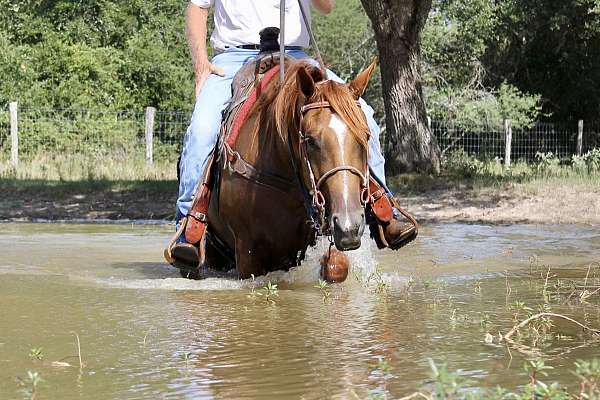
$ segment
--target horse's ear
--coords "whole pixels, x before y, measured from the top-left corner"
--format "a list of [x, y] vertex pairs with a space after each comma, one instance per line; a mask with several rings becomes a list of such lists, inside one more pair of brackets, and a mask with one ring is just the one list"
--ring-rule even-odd
[[297, 83], [300, 90], [308, 100], [314, 94], [315, 90], [315, 82], [309, 71], [304, 67], [298, 68], [297, 77]]
[[358, 74], [358, 76], [349, 84], [349, 88], [356, 98], [360, 98], [364, 93], [371, 77], [377, 65], [378, 60], [376, 56], [372, 62], [365, 70]]

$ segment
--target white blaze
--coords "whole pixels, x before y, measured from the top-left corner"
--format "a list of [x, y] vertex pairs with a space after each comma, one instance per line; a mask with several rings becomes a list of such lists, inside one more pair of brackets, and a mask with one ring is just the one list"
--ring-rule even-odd
[[[335, 114], [332, 114], [329, 124], [329, 127], [335, 132], [337, 141], [339, 148], [339, 152], [341, 161], [341, 165], [347, 165], [345, 154], [345, 142], [347, 134], [347, 126], [342, 119]], [[349, 196], [349, 192], [348, 171], [340, 171], [339, 173], [343, 174], [343, 192], [342, 194], [345, 207], [345, 211], [344, 228], [348, 230], [351, 228], [351, 220], [348, 212], [349, 206], [348, 202]]]

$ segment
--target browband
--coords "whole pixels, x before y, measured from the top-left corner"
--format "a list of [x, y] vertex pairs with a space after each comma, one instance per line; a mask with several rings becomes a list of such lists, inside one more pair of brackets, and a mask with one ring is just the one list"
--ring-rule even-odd
[[[320, 101], [322, 102], [317, 102], [311, 103], [304, 105], [301, 109], [301, 113], [303, 114], [310, 110], [324, 108], [330, 108], [331, 106], [329, 102], [327, 101]], [[356, 101], [356, 104], [360, 107], [361, 105], [359, 101]]]

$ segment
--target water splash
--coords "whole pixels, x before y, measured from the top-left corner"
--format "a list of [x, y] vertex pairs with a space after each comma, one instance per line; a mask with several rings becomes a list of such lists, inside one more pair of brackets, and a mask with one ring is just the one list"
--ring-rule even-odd
[[[321, 238], [315, 247], [308, 249], [306, 258], [301, 266], [292, 268], [288, 271], [275, 271], [263, 276], [255, 277], [255, 279], [239, 280], [229, 276], [211, 277], [195, 281], [182, 278], [175, 278], [171, 277], [150, 279], [128, 279], [123, 277], [115, 278], [95, 279], [95, 283], [105, 286], [134, 289], [171, 290], [238, 290], [264, 286], [269, 282], [291, 288], [312, 286], [321, 279], [319, 274], [320, 268], [319, 260], [328, 249], [330, 242], [325, 238]], [[365, 235], [360, 248], [356, 250], [347, 252], [350, 262], [350, 273], [348, 279], [343, 285], [347, 287], [359, 287], [361, 282], [367, 282], [377, 270], [377, 262], [374, 256], [375, 250], [369, 237]]]

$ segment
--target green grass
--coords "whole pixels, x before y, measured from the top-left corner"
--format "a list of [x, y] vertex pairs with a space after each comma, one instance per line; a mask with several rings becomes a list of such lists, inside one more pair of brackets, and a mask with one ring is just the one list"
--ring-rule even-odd
[[437, 176], [418, 174], [403, 174], [389, 179], [389, 184], [396, 192], [418, 194], [434, 190], [461, 189], [470, 189], [474, 190], [519, 185], [524, 191], [533, 192], [540, 188], [563, 186], [582, 186], [600, 188], [600, 170], [594, 162], [583, 163], [575, 158], [573, 162], [561, 164], [557, 158], [551, 155], [541, 155], [536, 163], [516, 162], [506, 169], [500, 160], [479, 160], [460, 152], [448, 155], [444, 161], [442, 173]]
[[98, 158], [92, 156], [74, 155], [62, 155], [46, 156], [42, 155], [32, 158], [21, 160], [16, 168], [6, 158], [0, 159], [0, 179], [7, 180], [30, 181], [88, 182], [99, 181], [151, 181], [176, 180], [176, 162], [159, 160], [148, 166], [144, 158], [139, 156], [130, 157]]

